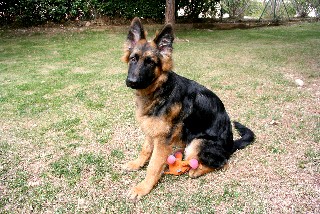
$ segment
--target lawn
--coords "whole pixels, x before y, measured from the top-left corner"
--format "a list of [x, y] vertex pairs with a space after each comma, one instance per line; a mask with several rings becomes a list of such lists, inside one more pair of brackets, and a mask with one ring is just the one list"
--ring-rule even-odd
[[[125, 173], [120, 166], [138, 155], [144, 137], [134, 117], [134, 92], [125, 86], [127, 66], [120, 61], [124, 41], [126, 37], [125, 28], [56, 29], [0, 31], [0, 213], [187, 213], [320, 213], [320, 63], [320, 23], [300, 23], [289, 26], [223, 31], [203, 29], [177, 30], [174, 48], [174, 69], [177, 73], [199, 82], [212, 90], [222, 99], [232, 120], [237, 120], [251, 128], [255, 133], [257, 138], [254, 144], [234, 154], [230, 160], [229, 170], [214, 172], [194, 180], [185, 175], [177, 177], [165, 175], [152, 192], [136, 203], [127, 200], [126, 195], [129, 188], [143, 179], [145, 175], [145, 168], [136, 172]], [[294, 82], [299, 78], [305, 82], [301, 88]], [[151, 29], [149, 36], [154, 35]]]

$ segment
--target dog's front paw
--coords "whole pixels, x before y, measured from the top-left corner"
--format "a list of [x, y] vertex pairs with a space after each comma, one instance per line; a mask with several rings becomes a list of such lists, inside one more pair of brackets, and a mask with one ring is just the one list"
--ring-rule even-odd
[[143, 181], [136, 186], [131, 189], [128, 193], [129, 200], [130, 199], [136, 201], [136, 200], [140, 200], [142, 196], [146, 195], [151, 191], [152, 187], [153, 186], [148, 185], [145, 181]]
[[124, 164], [122, 168], [124, 169], [122, 170], [129, 171], [135, 171], [141, 168], [141, 165], [136, 161], [129, 161], [128, 163]]

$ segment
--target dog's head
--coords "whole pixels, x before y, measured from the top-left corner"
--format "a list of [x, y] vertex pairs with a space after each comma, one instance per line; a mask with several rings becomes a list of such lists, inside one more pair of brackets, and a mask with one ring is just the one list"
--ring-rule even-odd
[[172, 69], [172, 45], [174, 38], [172, 25], [169, 24], [165, 25], [161, 32], [157, 34], [155, 38], [151, 41], [146, 41], [146, 34], [139, 18], [134, 18], [130, 26], [129, 31], [125, 45], [125, 52], [123, 58], [122, 58], [124, 62], [128, 63], [129, 68], [128, 71], [128, 75], [126, 81], [126, 85], [134, 89], [145, 89], [156, 81], [161, 76], [165, 74]]

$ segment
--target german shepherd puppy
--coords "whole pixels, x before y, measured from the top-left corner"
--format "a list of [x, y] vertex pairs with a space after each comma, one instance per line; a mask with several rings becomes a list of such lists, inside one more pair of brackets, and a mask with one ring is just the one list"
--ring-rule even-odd
[[123, 166], [127, 170], [138, 170], [149, 161], [146, 174], [146, 178], [129, 192], [129, 197], [136, 200], [149, 193], [159, 180], [165, 167], [167, 158], [173, 151], [173, 147], [185, 147], [185, 160], [196, 159], [200, 162], [200, 167], [189, 170], [189, 176], [194, 178], [225, 166], [229, 158], [237, 149], [241, 149], [254, 141], [254, 134], [251, 130], [237, 122], [233, 122], [242, 139], [233, 140], [232, 126], [229, 117], [221, 100], [211, 91], [196, 82], [180, 76], [172, 71], [172, 46], [174, 38], [172, 25], [168, 24], [156, 36], [152, 41], [147, 41], [144, 29], [139, 19], [134, 18], [129, 29], [123, 59], [129, 66], [126, 85], [136, 91], [136, 117], [146, 137], [146, 140], [137, 159], [129, 162]]

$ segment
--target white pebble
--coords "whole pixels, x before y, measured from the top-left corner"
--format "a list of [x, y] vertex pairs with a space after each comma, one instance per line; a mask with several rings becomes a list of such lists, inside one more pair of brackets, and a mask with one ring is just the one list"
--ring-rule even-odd
[[300, 85], [300, 87], [304, 85], [304, 82], [300, 79], [296, 79], [295, 82], [299, 87]]

